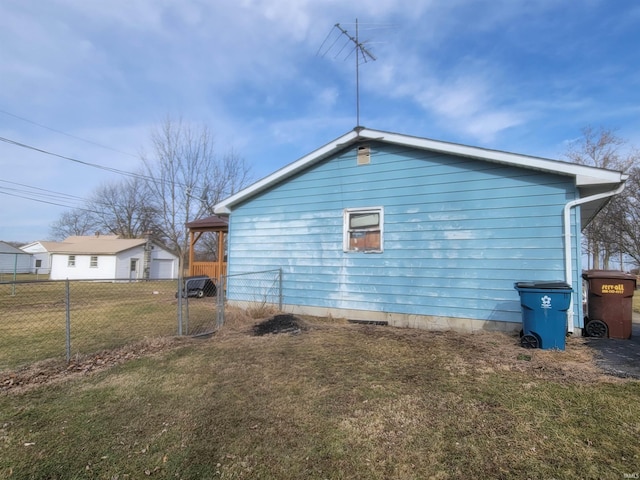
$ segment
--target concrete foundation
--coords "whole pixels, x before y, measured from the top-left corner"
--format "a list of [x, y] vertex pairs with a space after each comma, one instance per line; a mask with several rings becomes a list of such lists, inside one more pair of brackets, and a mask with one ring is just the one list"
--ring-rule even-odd
[[511, 333], [520, 331], [522, 327], [521, 323], [503, 322], [492, 320], [483, 320], [463, 318], [446, 317], [423, 315], [415, 315], [381, 312], [358, 310], [336, 309], [294, 305], [283, 305], [283, 311], [294, 314], [322, 317], [344, 318], [349, 320], [387, 322], [390, 326], [441, 331], [452, 331], [468, 333], [483, 331], [499, 331]]

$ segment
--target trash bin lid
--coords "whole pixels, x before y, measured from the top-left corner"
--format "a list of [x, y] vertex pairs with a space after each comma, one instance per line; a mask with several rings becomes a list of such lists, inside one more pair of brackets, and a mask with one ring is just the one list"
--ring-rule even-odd
[[513, 286], [517, 289], [562, 289], [564, 290], [571, 289], [570, 285], [563, 281], [522, 281], [520, 282], [516, 282]]
[[633, 275], [629, 274], [619, 271], [613, 270], [587, 270], [582, 273], [582, 277], [586, 280], [599, 278], [612, 279], [617, 279], [634, 280], [637, 278]]

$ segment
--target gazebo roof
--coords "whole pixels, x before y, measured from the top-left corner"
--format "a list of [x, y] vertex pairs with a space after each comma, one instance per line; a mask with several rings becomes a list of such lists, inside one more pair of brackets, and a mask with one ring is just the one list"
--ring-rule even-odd
[[192, 231], [228, 231], [228, 217], [223, 217], [216, 215], [203, 218], [186, 223], [187, 228]]

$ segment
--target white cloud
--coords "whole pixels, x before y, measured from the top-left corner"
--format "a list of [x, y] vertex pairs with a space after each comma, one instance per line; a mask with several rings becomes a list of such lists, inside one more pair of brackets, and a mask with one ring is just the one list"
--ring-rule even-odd
[[[355, 74], [352, 54], [315, 56], [323, 40], [337, 21], [355, 35], [354, 19], [358, 18], [360, 36], [378, 59], [360, 67], [361, 123], [370, 127], [493, 147], [511, 146], [524, 153], [537, 153], [576, 135], [585, 123], [619, 126], [631, 134], [637, 129], [638, 77], [635, 68], [640, 56], [631, 46], [637, 34], [633, 28], [639, 9], [622, 2], [612, 6], [600, 1], [585, 1], [579, 11], [555, 0], [538, 0], [524, 4], [510, 0], [364, 0], [355, 4], [340, 0], [114, 0], [110, 1], [52, 0], [45, 2], [0, 2], [0, 109], [67, 132], [134, 153], [149, 140], [149, 131], [168, 114], [210, 126], [221, 149], [233, 147], [265, 173], [305, 154], [355, 126]], [[59, 186], [82, 195], [103, 178], [96, 174], [87, 176], [84, 170], [0, 147], [29, 171], [28, 175], [6, 163], [2, 171], [45, 188]], [[6, 136], [88, 161], [113, 162], [125, 170], [129, 158], [27, 125], [0, 113], [0, 129]]]

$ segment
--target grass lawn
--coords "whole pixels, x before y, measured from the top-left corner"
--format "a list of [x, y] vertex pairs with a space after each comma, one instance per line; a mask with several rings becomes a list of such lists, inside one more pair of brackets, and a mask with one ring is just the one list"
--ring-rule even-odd
[[619, 478], [640, 473], [640, 382], [604, 377], [593, 365], [591, 353], [580, 338], [569, 338], [566, 352], [521, 349], [516, 337], [498, 333], [468, 335], [347, 324], [339, 320], [304, 319], [307, 329], [298, 334], [251, 336], [251, 321], [237, 314], [216, 336], [205, 340], [182, 339], [176, 346], [111, 367], [77, 375], [54, 375], [48, 384], [6, 389], [0, 395], [0, 478], [104, 479], [167, 478], [387, 479], [530, 478]]
[[[178, 330], [176, 289], [177, 281], [113, 282], [85, 282], [75, 281], [70, 283], [69, 296], [70, 308], [69, 313], [70, 325], [71, 355], [87, 354], [128, 344], [146, 338], [176, 335]], [[50, 282], [0, 283], [0, 372], [36, 361], [53, 358], [64, 359], [66, 354], [66, 281]], [[186, 299], [183, 308], [183, 334], [194, 334], [215, 324], [215, 298], [208, 297], [201, 299], [190, 298], [187, 318]]]

